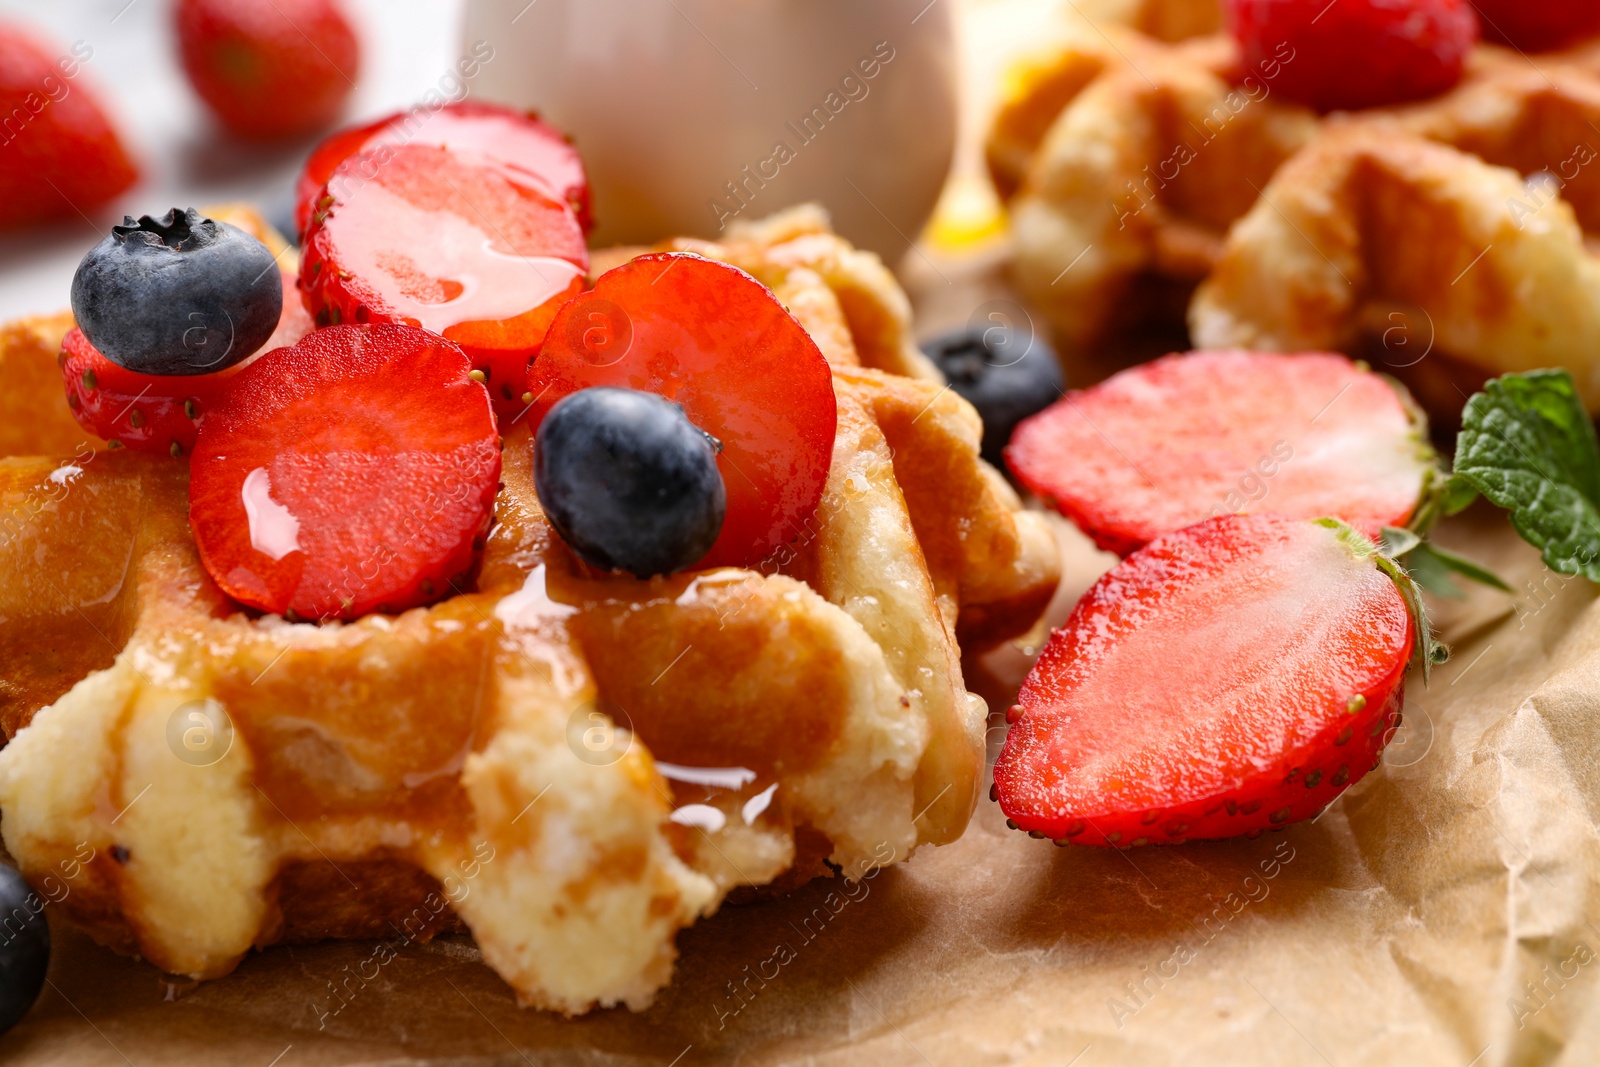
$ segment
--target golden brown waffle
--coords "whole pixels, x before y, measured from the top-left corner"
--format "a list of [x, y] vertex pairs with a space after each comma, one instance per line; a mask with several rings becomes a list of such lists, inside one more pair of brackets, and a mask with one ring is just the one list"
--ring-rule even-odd
[[89, 448], [101, 442], [87, 438], [62, 400], [61, 375], [57, 360], [62, 336], [73, 326], [70, 314], [25, 319], [0, 327], [0, 398], [0, 456], [20, 454], [70, 454], [81, 444]]
[[[1532, 365], [1569, 365], [1581, 378], [1593, 374], [1593, 281], [1578, 222], [1592, 226], [1600, 187], [1583, 158], [1600, 154], [1594, 122], [1600, 44], [1531, 59], [1490, 45], [1475, 51], [1460, 89], [1422, 105], [1323, 118], [1272, 93], [1273, 68], [1239, 72], [1236, 47], [1222, 35], [1169, 44], [1109, 27], [1033, 68], [998, 116], [990, 142], [991, 170], [1011, 201], [1017, 284], [1048, 318], [1073, 369], [1090, 377], [1162, 350], [1182, 347], [1339, 348], [1356, 353], [1400, 335], [1410, 347], [1386, 362], [1401, 370], [1432, 343], [1433, 360], [1409, 376], [1424, 398], [1459, 411], [1458, 382]], [[1486, 248], [1484, 276], [1467, 289], [1444, 290]], [[1534, 190], [1540, 205], [1530, 218], [1521, 175], [1562, 174]], [[1515, 294], [1538, 290], [1540, 306]]]
[[1068, 0], [1068, 10], [1077, 13], [1094, 24], [1111, 23], [1128, 26], [1148, 36], [1165, 41], [1175, 41], [1218, 32], [1224, 27], [1220, 0]]
[[1359, 351], [1366, 340], [1401, 330], [1411, 350], [1395, 349], [1393, 362], [1410, 367], [1431, 346], [1431, 376], [1412, 382], [1428, 406], [1454, 412], [1488, 376], [1543, 367], [1567, 367], [1591, 411], [1600, 412], [1600, 260], [1595, 253], [1600, 221], [1600, 76], [1586, 68], [1508, 69], [1483, 76], [1438, 104], [1388, 117], [1332, 126], [1281, 169], [1251, 210], [1234, 226], [1189, 311], [1196, 346], [1297, 351], [1327, 349]]
[[1054, 589], [1060, 568], [1050, 532], [978, 457], [979, 423], [970, 406], [939, 384], [856, 364], [907, 357], [903, 299], [885, 273], [850, 258], [814, 217], [790, 216], [730, 247], [696, 246], [783, 275], [834, 365], [840, 424], [826, 495], [809, 529], [760, 569], [710, 571], [645, 582], [593, 577], [550, 531], [531, 485], [531, 442], [525, 427], [508, 429], [496, 518], [476, 581], [435, 606], [322, 627], [243, 613], [214, 587], [199, 563], [186, 520], [186, 468], [179, 461], [120, 452], [0, 460], [0, 652], [6, 664], [0, 718], [13, 740], [0, 754], [0, 801], [6, 845], [31, 878], [95, 850], [59, 907], [105, 942], [181, 974], [221, 976], [253, 946], [334, 936], [422, 940], [462, 924], [524, 1002], [570, 1013], [618, 1003], [641, 1008], [670, 976], [675, 931], [714, 910], [731, 889], [826, 874], [825, 860], [852, 876], [961, 835], [981, 787], [985, 704], [963, 686], [956, 633], [980, 648], [1030, 628]]
[[[1103, 70], [1083, 86], [1046, 126], [1010, 208], [1015, 246], [1015, 276], [1021, 290], [1047, 317], [1063, 353], [1075, 360], [1090, 359], [1107, 346], [1135, 345], [1138, 356], [1180, 348], [1182, 313], [1192, 288], [1207, 273], [1230, 223], [1249, 209], [1278, 166], [1314, 135], [1318, 121], [1311, 112], [1261, 96], [1254, 105], [1224, 77], [1235, 56], [1230, 43], [1217, 37], [1170, 45], [1109, 29], [1099, 47], [1065, 53], [1062, 70], [1081, 69], [1086, 55], [1099, 54]], [[997, 130], [1012, 124], [1009, 115], [1030, 109], [1026, 96], [1003, 114]]]

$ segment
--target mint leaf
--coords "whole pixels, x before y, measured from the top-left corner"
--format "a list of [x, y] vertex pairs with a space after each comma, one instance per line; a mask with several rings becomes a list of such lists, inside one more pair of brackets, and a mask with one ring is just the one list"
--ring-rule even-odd
[[1440, 491], [1440, 508], [1443, 515], [1451, 516], [1461, 513], [1479, 497], [1479, 491], [1472, 483], [1456, 474], [1452, 474], [1445, 481]]
[[1544, 370], [1496, 378], [1468, 402], [1457, 444], [1455, 474], [1509, 513], [1512, 524], [1525, 540], [1541, 550], [1545, 563], [1555, 571], [1600, 581], [1600, 448], [1593, 425], [1568, 371]]

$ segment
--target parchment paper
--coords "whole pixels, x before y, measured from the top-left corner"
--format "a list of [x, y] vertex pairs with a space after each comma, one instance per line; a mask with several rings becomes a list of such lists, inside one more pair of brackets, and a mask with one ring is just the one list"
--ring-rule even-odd
[[[1600, 609], [1587, 582], [1551, 575], [1486, 506], [1452, 522], [1442, 540], [1498, 567], [1522, 594], [1479, 594], [1444, 618], [1457, 654], [1426, 689], [1413, 679], [1404, 728], [1381, 767], [1313, 822], [1255, 840], [1121, 851], [1056, 846], [1006, 830], [996, 806], [985, 801], [965, 838], [852, 887], [817, 882], [783, 899], [729, 907], [682, 935], [677, 977], [648, 1013], [603, 1012], [575, 1020], [522, 1010], [465, 938], [397, 948], [357, 943], [274, 949], [249, 957], [230, 978], [201, 985], [169, 984], [151, 967], [104, 952], [59, 923], [50, 984], [32, 1014], [0, 1043], [0, 1061], [21, 1064], [680, 1064], [1186, 1064], [1406, 1064], [1410, 1067], [1596, 1062], [1600, 1057], [1600, 1000], [1596, 1000], [1600, 777]], [[1062, 525], [1069, 572], [1056, 615], [1112, 561]], [[999, 710], [1023, 656], [1012, 649], [968, 667]]]
[[[1466, 604], [1437, 606], [1455, 656], [1426, 689], [1413, 679], [1401, 731], [1380, 767], [1312, 822], [1255, 840], [1118, 851], [1052, 845], [1006, 829], [996, 806], [984, 800], [966, 837], [854, 886], [817, 882], [778, 900], [730, 906], [681, 935], [677, 976], [648, 1013], [601, 1012], [575, 1020], [522, 1010], [465, 937], [418, 945], [335, 943], [254, 953], [228, 979], [196, 986], [101, 949], [58, 921], [50, 982], [30, 1016], [0, 1041], [0, 1064], [39, 1065], [546, 1065], [848, 1064], [899, 1065], [1244, 1065], [1460, 1067], [1600, 1063], [1600, 830], [1600, 613], [1593, 586], [1547, 572], [1496, 511], [1481, 505], [1440, 530], [1440, 542], [1499, 569], [1519, 594], [1476, 593]], [[966, 268], [912, 256], [905, 267], [924, 330], [962, 324], [986, 301], [1005, 298], [995, 251]], [[1112, 560], [1061, 523], [1068, 573], [1051, 614], [1057, 619]], [[1028, 659], [1010, 648], [967, 666], [969, 682], [1003, 713]], [[1015, 27], [1025, 3], [996, 4]], [[1005, 733], [998, 713], [991, 721], [991, 756]]]

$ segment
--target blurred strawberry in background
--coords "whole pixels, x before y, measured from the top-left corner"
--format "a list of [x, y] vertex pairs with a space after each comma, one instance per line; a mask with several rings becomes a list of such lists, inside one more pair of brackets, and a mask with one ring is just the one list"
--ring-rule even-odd
[[1244, 72], [1270, 80], [1273, 91], [1323, 112], [1384, 106], [1429, 98], [1454, 88], [1463, 75], [1466, 59], [1479, 37], [1479, 22], [1468, 0], [1225, 0], [1224, 9], [1229, 29], [1240, 43]]
[[334, 122], [354, 87], [360, 64], [360, 46], [350, 22], [336, 0], [177, 0], [176, 23], [183, 66], [196, 91], [226, 127], [244, 139], [269, 140], [310, 132]]
[[93, 56], [92, 46], [80, 41], [68, 48], [52, 48], [14, 25], [0, 24], [0, 229], [87, 213], [132, 185], [139, 177], [104, 110], [85, 84], [81, 68]]
[[1529, 51], [1542, 51], [1557, 48], [1600, 33], [1600, 4], [1592, 0], [1475, 0], [1485, 38]]

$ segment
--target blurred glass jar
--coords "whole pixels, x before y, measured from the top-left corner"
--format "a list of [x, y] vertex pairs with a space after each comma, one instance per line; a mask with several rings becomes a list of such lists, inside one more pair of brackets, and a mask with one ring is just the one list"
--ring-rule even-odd
[[732, 219], [757, 219], [797, 203], [816, 200], [828, 208], [840, 233], [896, 263], [936, 206], [954, 151], [957, 117], [956, 65], [949, 0], [531, 0], [467, 0], [464, 40], [487, 42], [495, 51], [473, 88], [475, 97], [536, 110], [573, 137], [589, 168], [598, 222], [595, 244], [648, 243], [681, 233], [715, 238]]

